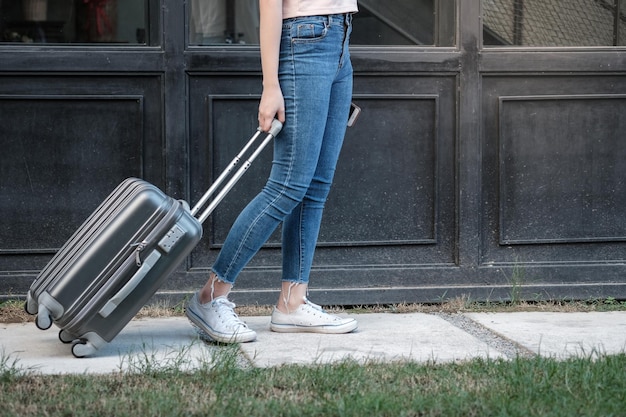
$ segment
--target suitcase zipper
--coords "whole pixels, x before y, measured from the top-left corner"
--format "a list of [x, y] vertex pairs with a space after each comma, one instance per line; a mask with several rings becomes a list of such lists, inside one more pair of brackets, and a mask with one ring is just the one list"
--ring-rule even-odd
[[130, 245], [131, 247], [135, 247], [134, 253], [135, 255], [135, 262], [137, 266], [137, 267], [141, 267], [142, 263], [141, 257], [141, 253], [146, 247], [149, 243], [149, 240], [145, 240], [139, 243], [135, 243]]

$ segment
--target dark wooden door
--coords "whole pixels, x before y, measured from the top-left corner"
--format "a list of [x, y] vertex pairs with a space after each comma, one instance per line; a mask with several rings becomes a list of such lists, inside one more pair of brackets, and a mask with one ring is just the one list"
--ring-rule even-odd
[[[481, 300], [609, 297], [624, 298], [625, 195], [626, 52], [621, 2], [578, 1], [577, 8], [550, 15], [548, 3], [433, 0], [385, 2], [362, 1], [354, 25], [352, 56], [355, 73], [354, 100], [364, 111], [356, 126], [349, 129], [326, 210], [311, 280], [312, 297], [322, 303], [355, 304], [439, 301], [459, 295]], [[195, 202], [256, 128], [256, 111], [261, 92], [260, 63], [253, 2], [207, 2], [146, 1], [127, 12], [138, 19], [133, 30], [119, 30], [118, 39], [80, 38], [80, 44], [59, 41], [94, 35], [77, 23], [52, 41], [27, 44], [5, 40], [0, 47], [0, 294], [20, 297], [50, 257], [116, 184], [127, 176], [142, 176], [176, 197]], [[158, 294], [175, 303], [202, 285], [235, 216], [262, 186], [272, 160], [268, 149], [206, 223], [204, 240]], [[233, 296], [238, 303], [273, 303], [280, 280], [280, 241], [278, 231], [239, 277]], [[566, 18], [575, 23], [566, 32], [559, 23]], [[17, 22], [0, 19], [3, 31]], [[49, 0], [48, 7], [62, 4], [62, 0]]]

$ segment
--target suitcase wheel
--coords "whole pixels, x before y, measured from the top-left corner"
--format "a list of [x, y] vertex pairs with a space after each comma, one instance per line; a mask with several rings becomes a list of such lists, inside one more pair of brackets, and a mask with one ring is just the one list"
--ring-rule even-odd
[[53, 320], [51, 315], [47, 309], [40, 306], [39, 311], [39, 312], [36, 317], [35, 322], [36, 326], [41, 330], [45, 330], [49, 329], [52, 325]]
[[97, 350], [96, 347], [89, 342], [83, 339], [76, 341], [72, 346], [72, 354], [77, 358], [82, 358], [88, 356], [92, 354]]
[[72, 342], [76, 339], [70, 333], [62, 329], [59, 333], [59, 339], [62, 343], [67, 344]]
[[24, 309], [27, 314], [32, 315], [36, 315], [38, 311], [38, 307], [36, 303], [34, 301], [31, 296], [30, 291], [27, 294], [26, 302], [24, 304]]

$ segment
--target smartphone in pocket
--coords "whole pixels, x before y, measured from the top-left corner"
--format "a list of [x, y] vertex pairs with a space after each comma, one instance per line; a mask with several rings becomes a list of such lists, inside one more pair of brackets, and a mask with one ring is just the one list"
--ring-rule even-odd
[[349, 116], [347, 126], [350, 127], [354, 126], [361, 112], [361, 108], [355, 104], [351, 103], [350, 113]]

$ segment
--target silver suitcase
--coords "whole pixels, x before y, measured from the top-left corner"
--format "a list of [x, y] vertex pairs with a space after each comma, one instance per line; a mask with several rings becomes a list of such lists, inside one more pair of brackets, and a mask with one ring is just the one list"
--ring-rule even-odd
[[[29, 289], [25, 306], [28, 313], [37, 315], [35, 322], [40, 329], [49, 329], [54, 322], [60, 329], [59, 338], [63, 343], [71, 343], [73, 356], [80, 357], [91, 355], [114, 338], [128, 323], [162, 285], [165, 280], [187, 257], [202, 237], [202, 224], [233, 187], [268, 143], [281, 131], [282, 124], [276, 120], [265, 137], [259, 129], [191, 210], [187, 203], [168, 196], [155, 186], [141, 179], [129, 178], [123, 181], [96, 209], [53, 257], [40, 273]], [[255, 148], [259, 138], [263, 139]]]

